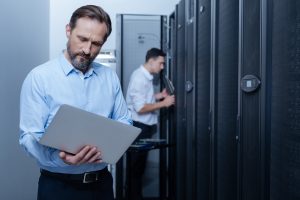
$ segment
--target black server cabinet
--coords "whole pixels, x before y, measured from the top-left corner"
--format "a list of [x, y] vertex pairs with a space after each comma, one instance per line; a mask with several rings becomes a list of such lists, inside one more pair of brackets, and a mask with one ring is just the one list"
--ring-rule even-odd
[[209, 123], [210, 117], [209, 113], [210, 103], [210, 77], [211, 35], [211, 0], [199, 0], [196, 4], [196, 10], [195, 14], [196, 20], [196, 45], [197, 43], [196, 52], [196, 64], [195, 68], [196, 80], [195, 86], [196, 104], [195, 113], [196, 111], [196, 126], [195, 130], [196, 134], [196, 161], [195, 165], [196, 169], [196, 198], [193, 199], [209, 199], [210, 184], [210, 138]]
[[196, 9], [195, 0], [186, 0], [185, 5], [185, 55], [184, 55], [186, 59], [185, 64], [185, 79], [184, 86], [185, 84], [184, 98], [185, 110], [186, 132], [186, 142], [185, 146], [186, 152], [186, 170], [185, 175], [187, 178], [185, 185], [186, 187], [185, 199], [195, 199], [195, 194], [197, 190], [196, 177], [197, 172], [196, 163], [197, 156], [196, 151], [196, 138], [197, 134], [196, 129], [196, 111], [195, 113], [196, 105], [196, 52], [196, 14], [195, 16]]
[[211, 189], [210, 191], [211, 199], [216, 200], [232, 200], [237, 199], [236, 189], [237, 185], [237, 140], [236, 140], [238, 101], [238, 47], [239, 7], [239, 0], [214, 0], [212, 3], [212, 25], [211, 29], [212, 33], [211, 52], [211, 97], [210, 101], [211, 119]]
[[264, 182], [265, 181], [264, 166], [265, 159], [263, 159], [265, 155], [264, 152], [266, 148], [264, 140], [265, 136], [265, 132], [261, 128], [264, 122], [263, 121], [264, 102], [262, 100], [263, 94], [259, 87], [264, 66], [262, 62], [263, 56], [262, 45], [264, 41], [261, 28], [266, 25], [262, 23], [263, 11], [260, 0], [241, 0], [240, 5], [239, 43], [239, 85], [241, 86], [239, 89], [239, 101], [238, 120], [239, 128], [237, 136], [239, 143], [238, 181], [238, 199], [243, 200], [264, 199], [264, 193], [266, 190]]
[[300, 199], [300, 4], [299, 0], [288, 0], [284, 1], [276, 0], [271, 0], [269, 4], [268, 34], [270, 38], [268, 41], [268, 53], [272, 58], [267, 60], [268, 72], [269, 76], [268, 93], [267, 99], [268, 103], [268, 120], [266, 123], [270, 145], [270, 199], [275, 200], [279, 200], [283, 199], [292, 200]]
[[300, 130], [299, 126], [300, 112], [299, 100], [300, 94], [300, 55], [299, 51], [300, 47], [300, 2], [296, 0], [283, 1], [277, 0], [261, 1], [257, 0], [251, 1], [242, 0], [240, 4], [240, 27], [239, 36], [240, 40], [239, 65], [239, 83], [241, 87], [239, 91], [239, 160], [238, 199], [244, 200], [259, 199], [292, 199], [300, 199], [300, 172]]
[[176, 15], [176, 30], [177, 28], [176, 41], [177, 45], [176, 46], [176, 78], [174, 83], [176, 90], [175, 117], [175, 121], [176, 133], [175, 131], [176, 139], [176, 157], [175, 162], [173, 166], [175, 167], [176, 181], [175, 191], [172, 191], [176, 194], [176, 199], [185, 199], [186, 187], [187, 186], [182, 184], [187, 182], [186, 171], [187, 170], [186, 165], [187, 160], [186, 151], [186, 125], [185, 112], [186, 106], [184, 101], [185, 87], [184, 83], [185, 81], [185, 39], [184, 41], [185, 35], [185, 6], [183, 1], [180, 1], [177, 7], [175, 15]]
[[169, 48], [168, 55], [170, 64], [167, 72], [168, 78], [172, 81], [175, 88], [175, 93], [176, 99], [174, 107], [168, 110], [167, 115], [167, 124], [163, 123], [164, 126], [166, 126], [168, 142], [171, 146], [168, 150], [168, 159], [167, 163], [168, 167], [167, 190], [167, 199], [185, 199], [186, 190], [186, 186], [185, 184], [187, 180], [186, 173], [186, 164], [187, 160], [186, 151], [186, 122], [185, 115], [186, 105], [184, 100], [185, 96], [185, 84], [184, 86], [185, 78], [185, 28], [185, 6], [184, 1], [181, 1], [176, 5], [175, 12], [170, 15], [169, 22]]
[[186, 0], [179, 3], [171, 20], [172, 43], [171, 48], [171, 62], [173, 67], [169, 75], [174, 81], [176, 92], [176, 105], [169, 121], [170, 141], [174, 142], [175, 146], [170, 152], [169, 162], [170, 170], [169, 195], [170, 199], [247, 200], [257, 199], [262, 200], [300, 199], [300, 82], [300, 2], [296, 0], [197, 0]]
[[[189, 1], [181, 1], [178, 5], [175, 14], [175, 20], [177, 24], [176, 36], [177, 40], [173, 47], [177, 47], [172, 56], [175, 68], [172, 76], [177, 77], [175, 83], [176, 91], [176, 104], [174, 112], [175, 120], [176, 153], [175, 157], [176, 168], [174, 173], [176, 182], [175, 199], [236, 199], [237, 175], [237, 157], [236, 124], [238, 93], [238, 37], [239, 5], [237, 0], [227, 1], [213, 1], [205, 0], [197, 1], [191, 0]], [[184, 23], [184, 31], [182, 23]]]

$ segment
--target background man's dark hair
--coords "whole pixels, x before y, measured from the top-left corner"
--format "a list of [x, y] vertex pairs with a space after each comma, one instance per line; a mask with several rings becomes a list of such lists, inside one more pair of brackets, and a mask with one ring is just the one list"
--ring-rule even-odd
[[110, 34], [112, 30], [111, 24], [111, 20], [109, 16], [101, 7], [93, 5], [85, 5], [87, 6], [83, 6], [74, 11], [71, 17], [69, 24], [72, 30], [75, 28], [77, 20], [80, 18], [84, 18], [85, 17], [99, 21], [101, 23], [105, 23], [107, 27], [107, 32], [105, 37], [105, 41]]
[[150, 58], [154, 58], [155, 59], [160, 56], [165, 57], [166, 55], [163, 51], [157, 48], [152, 48], [148, 50], [146, 54], [146, 63]]

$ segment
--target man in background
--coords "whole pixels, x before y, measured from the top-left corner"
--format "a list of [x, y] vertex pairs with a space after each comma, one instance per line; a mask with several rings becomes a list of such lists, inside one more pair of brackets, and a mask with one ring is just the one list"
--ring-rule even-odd
[[20, 104], [20, 137], [19, 142], [26, 152], [36, 160], [41, 170], [38, 188], [38, 200], [74, 200], [91, 199], [114, 200], [112, 177], [110, 173], [107, 169], [107, 164], [102, 162], [100, 150], [90, 145], [85, 145], [76, 155], [41, 145], [38, 141], [44, 133], [61, 105], [66, 104], [100, 115], [128, 124], [131, 124], [130, 114], [127, 108], [116, 73], [111, 69], [93, 62], [111, 32], [111, 21], [109, 16], [102, 8], [92, 5], [79, 7], [72, 15], [69, 23], [66, 27], [66, 35], [68, 39], [67, 47], [58, 58], [52, 60], [33, 69], [27, 76], [22, 86]]
[[[126, 96], [126, 100], [128, 107], [132, 114], [133, 125], [142, 129], [141, 133], [137, 139], [150, 138], [156, 132], [158, 119], [158, 109], [165, 108], [172, 106], [175, 102], [175, 95], [168, 95], [165, 88], [161, 93], [154, 94], [153, 81], [153, 74], [159, 74], [164, 67], [166, 54], [161, 49], [153, 48], [148, 50], [146, 56], [145, 63], [135, 70], [131, 76]], [[129, 167], [132, 172], [131, 177], [127, 177], [130, 185], [129, 198], [131, 200], [142, 200], [142, 178], [145, 170], [147, 158], [147, 152], [131, 152], [131, 162]]]

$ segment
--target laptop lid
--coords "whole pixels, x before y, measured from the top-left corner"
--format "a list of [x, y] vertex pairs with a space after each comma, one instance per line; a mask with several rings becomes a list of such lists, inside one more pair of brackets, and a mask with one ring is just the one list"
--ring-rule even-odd
[[97, 147], [102, 152], [102, 161], [111, 164], [115, 164], [137, 137], [141, 131], [141, 129], [120, 122], [77, 108], [67, 105], [61, 105], [60, 109], [57, 112], [52, 121], [39, 142], [44, 145], [75, 154], [86, 145], [92, 145]]

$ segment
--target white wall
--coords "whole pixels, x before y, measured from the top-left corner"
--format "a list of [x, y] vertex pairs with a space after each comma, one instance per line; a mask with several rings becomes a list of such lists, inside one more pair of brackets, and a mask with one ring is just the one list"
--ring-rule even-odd
[[19, 134], [19, 103], [20, 89], [23, 81], [28, 72], [34, 67], [48, 60], [49, 52], [49, 0], [28, 0], [24, 1], [14, 0], [2, 0], [0, 3], [0, 25], [1, 29], [0, 36], [0, 71], [0, 92], [1, 96], [0, 101], [0, 197], [1, 200], [29, 200], [36, 199], [36, 195], [38, 183], [39, 170], [34, 160], [28, 157], [21, 148], [18, 142]]
[[51, 0], [50, 3], [50, 58], [56, 57], [66, 45], [65, 26], [69, 21], [71, 15], [74, 10], [79, 7], [83, 5], [92, 4], [101, 6], [110, 16], [112, 21], [112, 27], [113, 31], [105, 44], [102, 49], [116, 49], [116, 14], [148, 14], [169, 15], [175, 9], [175, 5], [180, 1], [178, 0], [75, 0]]

